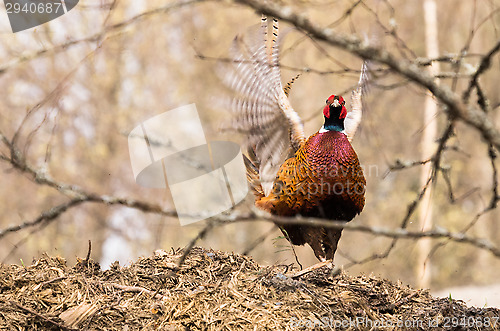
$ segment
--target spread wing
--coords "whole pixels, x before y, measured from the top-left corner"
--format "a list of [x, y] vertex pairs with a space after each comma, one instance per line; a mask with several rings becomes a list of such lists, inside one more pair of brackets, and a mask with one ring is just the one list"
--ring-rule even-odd
[[369, 72], [368, 67], [369, 63], [365, 61], [362, 66], [360, 77], [358, 84], [356, 89], [352, 91], [351, 98], [351, 111], [347, 113], [344, 123], [345, 133], [350, 143], [354, 136], [361, 121], [362, 117], [362, 110], [363, 106], [362, 101], [362, 96], [366, 95], [368, 87], [369, 78]]
[[254, 163], [259, 170], [260, 180], [266, 195], [268, 194], [279, 168], [289, 153], [296, 151], [305, 139], [302, 121], [292, 107], [283, 89], [281, 81], [279, 63], [278, 30], [278, 22], [274, 18], [271, 39], [268, 41], [268, 25], [267, 18], [263, 16], [259, 31], [249, 34], [244, 37], [236, 37], [230, 50], [231, 60], [223, 74], [223, 83], [232, 90], [232, 98], [227, 106], [232, 110], [233, 114], [231, 125], [233, 129], [245, 135], [248, 147], [252, 149], [256, 159]]

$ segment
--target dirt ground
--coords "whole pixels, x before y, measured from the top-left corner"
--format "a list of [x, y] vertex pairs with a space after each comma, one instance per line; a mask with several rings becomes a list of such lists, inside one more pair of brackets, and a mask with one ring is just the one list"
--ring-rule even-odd
[[0, 330], [272, 330], [333, 329], [368, 330], [372, 329], [451, 330], [500, 330], [500, 309], [467, 307], [463, 302], [450, 299], [432, 297], [426, 290], [417, 290], [379, 278], [363, 276], [353, 277], [327, 265], [302, 275], [288, 266], [281, 265], [261, 267], [249, 257], [225, 252], [194, 248], [179, 269], [176, 265], [183, 254], [183, 250], [158, 251], [152, 256], [139, 259], [129, 266], [121, 267], [116, 263], [104, 272], [92, 259], [82, 259], [73, 267], [67, 266], [64, 258], [44, 256], [28, 266], [0, 265]]

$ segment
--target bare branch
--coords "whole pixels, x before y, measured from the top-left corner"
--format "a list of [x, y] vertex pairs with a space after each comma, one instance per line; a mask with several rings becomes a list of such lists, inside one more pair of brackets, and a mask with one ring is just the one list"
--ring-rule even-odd
[[[444, 239], [448, 239], [454, 242], [465, 243], [488, 251], [497, 257], [500, 257], [500, 248], [486, 239], [474, 238], [460, 232], [453, 232], [440, 228], [427, 231], [410, 231], [405, 229], [407, 223], [403, 223], [401, 228], [397, 228], [391, 229], [383, 227], [371, 226], [361, 224], [313, 218], [307, 218], [299, 216], [295, 217], [281, 217], [269, 214], [254, 208], [252, 211], [244, 214], [240, 214], [235, 211], [229, 214], [222, 214], [211, 218], [209, 221], [215, 223], [212, 225], [208, 225], [201, 231], [205, 233], [207, 228], [211, 228], [214, 225], [222, 225], [231, 224], [235, 222], [246, 222], [250, 221], [263, 220], [280, 225], [298, 225], [319, 226], [327, 228], [343, 229], [348, 231], [352, 231], [368, 233], [373, 235], [396, 239], [418, 239], [423, 238]], [[411, 209], [407, 212], [411, 216]]]
[[44, 222], [49, 222], [55, 219], [70, 208], [77, 206], [86, 201], [80, 198], [76, 198], [67, 202], [54, 207], [47, 211], [42, 212], [38, 217], [31, 221], [26, 221], [20, 224], [8, 227], [4, 229], [0, 230], [0, 239], [10, 233], [16, 232], [24, 229], [38, 225]]
[[497, 54], [500, 50], [500, 41], [498, 41], [494, 47], [484, 56], [483, 56], [477, 69], [470, 80], [469, 85], [467, 89], [464, 93], [463, 98], [465, 102], [468, 102], [471, 92], [474, 87], [478, 87], [478, 82], [479, 76], [485, 72], [491, 65], [491, 61], [493, 56]]

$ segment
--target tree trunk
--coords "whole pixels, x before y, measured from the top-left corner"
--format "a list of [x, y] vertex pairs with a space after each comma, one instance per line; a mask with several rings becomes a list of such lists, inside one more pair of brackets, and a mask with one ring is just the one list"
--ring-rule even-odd
[[[421, 156], [423, 160], [429, 159], [435, 150], [435, 142], [437, 131], [437, 123], [436, 119], [437, 111], [437, 104], [431, 93], [428, 91], [425, 99], [424, 118], [423, 123], [424, 126], [421, 147]], [[425, 30], [426, 55], [430, 60], [439, 56], [438, 41], [437, 13], [435, 0], [425, 0], [423, 4], [424, 8]], [[429, 288], [431, 283], [431, 261], [428, 259], [432, 244], [430, 238], [424, 238], [419, 241], [418, 246], [417, 274], [418, 286], [421, 288]], [[425, 194], [422, 199], [419, 216], [419, 221], [422, 231], [430, 230], [433, 224], [432, 215], [433, 210], [432, 199], [432, 186], [429, 186]], [[422, 167], [421, 174], [421, 183], [422, 187], [426, 184], [431, 174], [431, 164], [427, 163]], [[432, 62], [428, 69], [431, 75], [435, 75], [439, 70], [439, 62]]]

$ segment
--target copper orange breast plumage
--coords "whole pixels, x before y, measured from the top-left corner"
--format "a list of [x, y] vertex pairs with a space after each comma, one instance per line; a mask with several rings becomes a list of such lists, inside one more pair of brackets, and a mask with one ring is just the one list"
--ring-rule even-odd
[[344, 134], [336, 131], [328, 131], [323, 133], [317, 133], [309, 138], [299, 149], [294, 157], [289, 159], [281, 166], [276, 179], [272, 194], [275, 202], [270, 211], [278, 215], [287, 216], [298, 214], [347, 221], [351, 219], [362, 211], [364, 204], [364, 195], [366, 182], [357, 155]]

